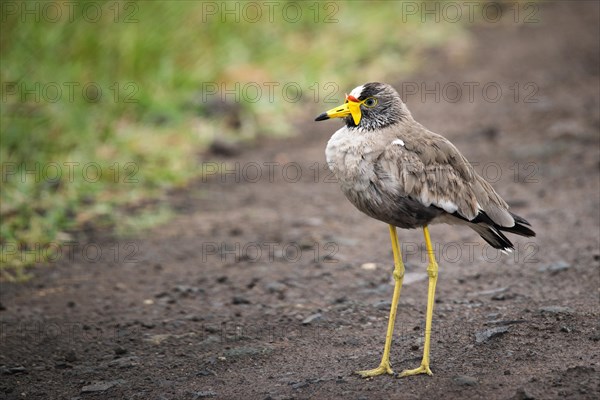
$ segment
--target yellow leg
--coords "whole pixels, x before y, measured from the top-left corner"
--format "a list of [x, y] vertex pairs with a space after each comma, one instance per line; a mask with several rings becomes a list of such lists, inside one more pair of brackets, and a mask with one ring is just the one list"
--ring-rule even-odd
[[379, 367], [369, 370], [357, 371], [355, 372], [365, 378], [380, 375], [385, 373], [390, 374], [394, 374], [389, 360], [395, 320], [396, 316], [398, 302], [400, 295], [405, 269], [402, 260], [395, 226], [389, 225], [390, 234], [394, 259], [394, 266], [393, 277], [395, 281], [395, 284], [390, 312], [386, 337], [382, 359]]
[[435, 291], [436, 287], [438, 271], [438, 266], [431, 243], [429, 232], [427, 226], [423, 227], [429, 262], [427, 270], [429, 277], [429, 284], [426, 316], [425, 339], [423, 358], [420, 367], [410, 370], [404, 370], [399, 376], [401, 377], [425, 373], [429, 375], [432, 375], [429, 365], [430, 344]]

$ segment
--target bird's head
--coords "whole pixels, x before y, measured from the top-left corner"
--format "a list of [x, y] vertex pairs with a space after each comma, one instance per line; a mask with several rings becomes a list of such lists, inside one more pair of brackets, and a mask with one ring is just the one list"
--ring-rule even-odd
[[348, 128], [358, 128], [362, 130], [374, 130], [383, 128], [397, 123], [410, 116], [410, 113], [397, 92], [393, 87], [387, 84], [376, 82], [372, 82], [356, 87], [346, 97], [344, 104], [334, 108], [318, 116], [315, 121], [320, 121], [332, 118], [344, 118]]

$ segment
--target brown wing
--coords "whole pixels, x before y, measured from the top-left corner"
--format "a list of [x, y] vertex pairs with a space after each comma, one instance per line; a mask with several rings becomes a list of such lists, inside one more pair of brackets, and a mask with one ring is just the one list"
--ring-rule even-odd
[[387, 162], [390, 170], [395, 171], [395, 177], [402, 191], [408, 196], [419, 201], [426, 206], [434, 205], [451, 214], [455, 212], [468, 220], [472, 220], [478, 215], [480, 211], [484, 211], [493, 221], [502, 226], [514, 226], [514, 221], [508, 210], [508, 205], [501, 199], [488, 182], [479, 176], [461, 153], [457, 150], [455, 146], [442, 136], [427, 131], [414, 135], [408, 134], [394, 141], [385, 149], [382, 162]]

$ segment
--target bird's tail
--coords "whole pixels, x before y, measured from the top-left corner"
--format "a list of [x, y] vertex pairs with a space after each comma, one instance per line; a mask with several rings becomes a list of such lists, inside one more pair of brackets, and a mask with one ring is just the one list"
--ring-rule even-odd
[[529, 237], [535, 236], [535, 232], [529, 227], [531, 226], [528, 221], [521, 217], [511, 213], [515, 221], [515, 225], [511, 227], [505, 227], [492, 223], [487, 223], [483, 222], [470, 224], [470, 227], [474, 230], [490, 245], [495, 248], [503, 250], [510, 251], [514, 249], [514, 247], [512, 243], [501, 231], [508, 232], [522, 236]]

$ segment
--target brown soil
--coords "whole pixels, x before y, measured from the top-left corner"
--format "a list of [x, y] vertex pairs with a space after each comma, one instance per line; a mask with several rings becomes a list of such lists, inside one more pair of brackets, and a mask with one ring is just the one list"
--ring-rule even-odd
[[[505, 92], [499, 102], [488, 102], [476, 89], [474, 101], [446, 101], [405, 94], [405, 100], [418, 121], [451, 139], [519, 213], [529, 220], [539, 235], [534, 240], [513, 237], [518, 251], [501, 258], [469, 229], [434, 225], [431, 231], [438, 248], [440, 271], [434, 317], [431, 364], [434, 375], [403, 378], [384, 376], [363, 381], [351, 371], [375, 367], [380, 360], [391, 297], [391, 255], [387, 227], [353, 210], [324, 169], [324, 146], [339, 122], [312, 123], [307, 111], [304, 135], [288, 140], [267, 140], [234, 159], [215, 160], [239, 165], [240, 173], [216, 176], [168, 196], [179, 212], [173, 221], [134, 241], [87, 236], [94, 246], [63, 253], [62, 258], [24, 285], [3, 284], [1, 302], [0, 399], [65, 399], [112, 398], [143, 399], [254, 399], [537, 398], [598, 398], [600, 381], [599, 250], [599, 6], [594, 2], [544, 4], [539, 23], [518, 25], [510, 22], [474, 26], [473, 48], [463, 53], [459, 45], [426, 54], [425, 68], [414, 77], [399, 77], [396, 88], [407, 82], [445, 85], [452, 82], [498, 82]], [[427, 285], [421, 231], [399, 231], [407, 267], [392, 351], [392, 364], [397, 372], [420, 364]], [[508, 87], [518, 82], [521, 92], [516, 102]], [[90, 261], [99, 248], [103, 254], [97, 262]], [[261, 167], [262, 179], [255, 180], [256, 165]], [[276, 162], [270, 176], [267, 162]]]

